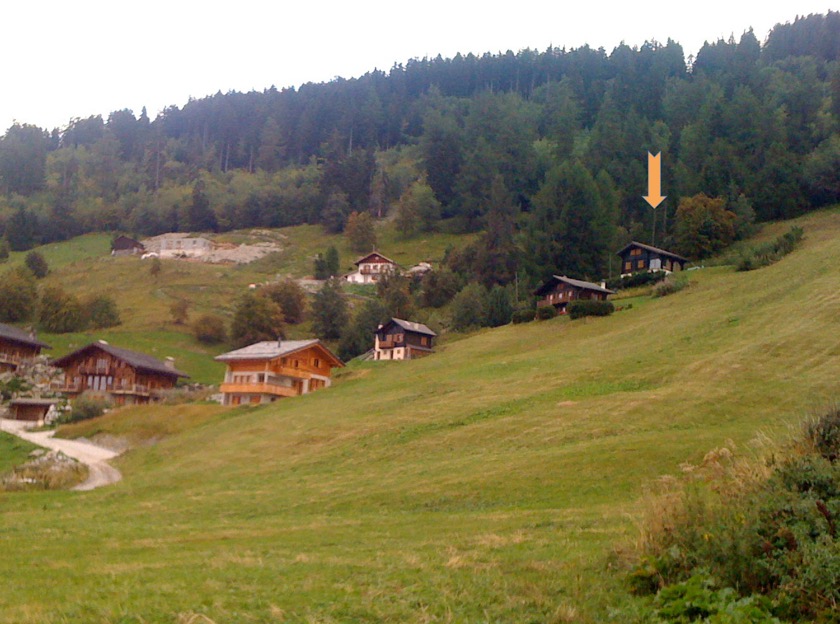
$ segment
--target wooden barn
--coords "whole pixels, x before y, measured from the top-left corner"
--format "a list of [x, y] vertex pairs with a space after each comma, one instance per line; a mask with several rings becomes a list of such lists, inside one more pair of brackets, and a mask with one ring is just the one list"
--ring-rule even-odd
[[331, 368], [344, 366], [343, 362], [318, 340], [291, 340], [263, 341], [217, 356], [216, 360], [226, 363], [227, 367], [224, 380], [220, 387], [225, 405], [256, 404], [271, 403], [279, 398], [299, 396], [331, 385]]
[[436, 333], [423, 324], [399, 319], [393, 318], [376, 329], [375, 337], [374, 356], [375, 360], [402, 360], [418, 358], [432, 353], [433, 343]]
[[44, 349], [50, 349], [50, 346], [36, 339], [34, 333], [27, 332], [13, 326], [0, 323], [0, 372], [15, 372], [20, 365], [31, 362]]
[[17, 398], [10, 401], [9, 406], [9, 415], [10, 419], [37, 422], [44, 422], [47, 414], [52, 407], [58, 404], [58, 399], [26, 398]]
[[162, 392], [174, 388], [179, 378], [189, 378], [186, 374], [174, 368], [174, 362], [170, 359], [164, 362], [146, 354], [112, 346], [103, 341], [98, 341], [53, 361], [53, 366], [63, 369], [65, 376], [60, 390], [73, 399], [83, 393], [112, 400], [115, 405], [145, 404], [159, 400]]
[[145, 252], [145, 248], [143, 244], [127, 236], [121, 235], [113, 240], [111, 246], [111, 256], [140, 255]]
[[669, 272], [679, 271], [683, 270], [687, 259], [674, 253], [656, 247], [633, 241], [617, 253], [621, 258], [621, 275], [623, 276], [638, 272], [663, 270]]
[[359, 259], [354, 263], [357, 267], [356, 271], [345, 276], [346, 280], [352, 283], [376, 283], [382, 275], [399, 271], [399, 266], [393, 261], [378, 252], [373, 252]]
[[559, 314], [565, 314], [568, 303], [574, 300], [606, 300], [609, 294], [616, 294], [602, 285], [590, 282], [554, 275], [532, 293], [539, 298], [537, 303], [538, 307], [554, 306]]

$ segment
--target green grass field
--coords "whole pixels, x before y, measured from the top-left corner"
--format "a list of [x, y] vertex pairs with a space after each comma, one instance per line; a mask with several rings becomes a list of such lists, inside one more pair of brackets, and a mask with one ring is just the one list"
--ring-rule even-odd
[[[482, 331], [442, 347], [434, 356], [413, 362], [352, 364], [329, 390], [263, 407], [195, 413], [195, 406], [166, 407], [157, 419], [186, 417], [194, 427], [161, 426], [115, 463], [126, 477], [120, 484], [94, 491], [2, 495], [0, 622], [598, 622], [623, 620], [611, 610], [629, 601], [614, 567], [616, 553], [636, 539], [645, 487], [729, 441], [746, 450], [760, 436], [784, 441], [801, 418], [837, 399], [840, 354], [840, 209], [798, 219], [807, 234], [802, 247], [773, 266], [744, 274], [722, 266], [690, 272], [690, 287], [664, 299], [633, 299], [634, 306], [608, 317], [570, 322], [565, 318]], [[143, 427], [143, 413], [128, 410], [87, 432], [124, 434]], [[767, 226], [761, 237], [771, 237], [789, 228], [787, 223]]]
[[38, 448], [37, 446], [4, 432], [0, 432], [0, 477], [8, 472], [14, 467], [27, 461], [30, 452]]

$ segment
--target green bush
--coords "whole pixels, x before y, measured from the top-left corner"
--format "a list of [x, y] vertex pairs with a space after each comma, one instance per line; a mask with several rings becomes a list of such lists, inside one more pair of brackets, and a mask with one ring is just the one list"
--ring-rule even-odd
[[550, 305], [546, 306], [538, 307], [536, 311], [536, 318], [539, 320], [546, 320], [551, 319], [557, 316], [557, 311], [553, 306]]
[[771, 265], [794, 250], [804, 236], [804, 229], [793, 225], [789, 231], [770, 242], [751, 246], [742, 251], [740, 258], [736, 266], [736, 271], [748, 271]]
[[589, 316], [607, 316], [613, 313], [615, 309], [614, 305], [611, 301], [593, 300], [574, 300], [569, 303], [567, 307], [567, 312], [572, 320]]
[[192, 325], [193, 334], [198, 341], [205, 344], [216, 344], [223, 343], [227, 338], [227, 334], [224, 319], [216, 315], [209, 314], [205, 314], [194, 321]]
[[107, 328], [116, 326], [120, 324], [121, 320], [116, 302], [112, 297], [105, 295], [95, 295], [85, 299], [82, 303], [87, 328], [98, 329]]
[[660, 270], [658, 271], [647, 271], [635, 273], [622, 277], [617, 278], [607, 281], [607, 287], [613, 290], [626, 289], [658, 283], [666, 278], [668, 274], [666, 271]]
[[805, 430], [806, 438], [824, 458], [833, 463], [840, 459], [840, 405], [831, 409], [821, 416], [813, 419], [806, 423]]
[[61, 423], [69, 423], [92, 419], [100, 416], [111, 406], [111, 402], [104, 400], [83, 395], [78, 396], [72, 403], [71, 411], [61, 418]]
[[25, 264], [35, 277], [39, 279], [46, 277], [49, 272], [49, 267], [43, 255], [36, 251], [30, 251], [25, 257]]
[[535, 310], [531, 308], [524, 309], [519, 309], [514, 311], [511, 317], [511, 322], [514, 324], [520, 324], [530, 322], [534, 320], [536, 315]]
[[676, 277], [672, 275], [665, 280], [656, 285], [653, 290], [652, 295], [654, 297], [664, 297], [680, 291], [687, 287], [689, 284], [687, 276], [682, 276]]

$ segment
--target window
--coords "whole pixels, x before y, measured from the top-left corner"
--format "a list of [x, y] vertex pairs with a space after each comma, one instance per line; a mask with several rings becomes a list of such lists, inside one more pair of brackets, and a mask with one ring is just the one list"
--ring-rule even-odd
[[321, 365], [320, 360], [321, 359], [316, 358], [313, 360], [313, 364], [315, 368], [320, 368]]
[[396, 334], [394, 338], [395, 342], [398, 343], [402, 343], [404, 338], [404, 335], [402, 334]]
[[624, 263], [624, 269], [626, 272], [630, 272], [632, 269], [632, 262], [629, 261]]
[[641, 268], [640, 269], [645, 267], [645, 261], [643, 260], [638, 260], [637, 264], [637, 268]]

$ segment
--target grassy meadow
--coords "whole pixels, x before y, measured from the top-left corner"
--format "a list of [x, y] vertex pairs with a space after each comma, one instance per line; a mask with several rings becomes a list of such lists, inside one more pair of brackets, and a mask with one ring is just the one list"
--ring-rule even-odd
[[[785, 440], [801, 418], [837, 399], [840, 364], [840, 209], [799, 218], [807, 236], [801, 247], [775, 265], [743, 274], [723, 265], [690, 272], [690, 287], [663, 299], [634, 298], [633, 306], [609, 317], [571, 322], [566, 318], [482, 331], [441, 347], [433, 357], [405, 363], [368, 362], [349, 365], [328, 390], [262, 407], [173, 406], [117, 411], [75, 435], [109, 434], [130, 438], [135, 447], [114, 462], [125, 477], [119, 484], [93, 491], [1, 494], [0, 623], [286, 622], [589, 622], [632, 621], [620, 574], [621, 552], [637, 539], [645, 489], [664, 475], [679, 473], [682, 462], [697, 462], [712, 448], [733, 444], [748, 453], [757, 440]], [[161, 286], [138, 274], [146, 298], [227, 270], [239, 289], [254, 277], [253, 268], [203, 267], [181, 269], [165, 262]], [[83, 263], [93, 273], [109, 264], [132, 280], [131, 258]], [[198, 307], [215, 305], [229, 281], [211, 279]], [[151, 316], [124, 329], [159, 331], [160, 317]], [[766, 226], [761, 238], [776, 236], [790, 225]], [[104, 267], [93, 279], [121, 286]], [[183, 418], [190, 426], [165, 424]]]

